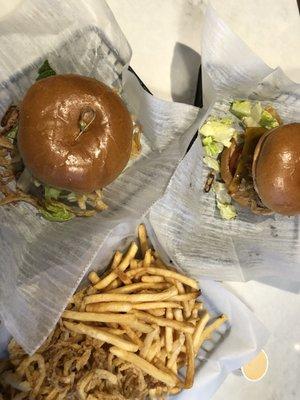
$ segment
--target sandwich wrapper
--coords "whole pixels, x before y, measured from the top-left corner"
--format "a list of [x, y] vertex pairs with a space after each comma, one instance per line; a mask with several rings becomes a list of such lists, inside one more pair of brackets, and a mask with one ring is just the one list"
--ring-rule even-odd
[[[104, 200], [110, 205], [108, 210], [90, 219], [76, 219], [61, 224], [48, 222], [37, 216], [35, 210], [25, 204], [0, 208], [0, 311], [1, 317], [0, 334], [0, 345], [3, 356], [11, 333], [28, 353], [32, 354], [41, 344], [54, 326], [72, 294], [90, 268], [104, 269], [116, 248], [125, 248], [135, 235], [135, 230], [142, 217], [163, 194], [192, 137], [202, 121], [204, 112], [192, 106], [161, 101], [144, 92], [135, 78], [125, 71], [130, 59], [131, 50], [105, 2], [97, 0], [73, 1], [44, 0], [21, 2], [19, 8], [0, 22], [1, 71], [0, 76], [0, 112], [2, 116], [11, 103], [19, 101], [35, 79], [38, 67], [46, 57], [59, 74], [75, 72], [96, 77], [117, 88], [123, 87], [123, 95], [130, 110], [143, 126], [142, 155], [129, 166], [119, 178], [104, 190]], [[215, 337], [209, 347], [199, 355], [204, 360], [199, 367], [194, 388], [177, 396], [180, 400], [192, 394], [201, 399], [208, 399], [230, 372], [247, 362], [259, 351], [269, 335], [264, 327], [241, 301], [215, 282], [204, 280], [200, 284], [207, 304], [212, 314], [226, 313], [231, 321], [224, 334]], [[160, 246], [154, 233], [150, 230], [153, 242]], [[120, 78], [122, 70], [124, 80]]]
[[[299, 216], [288, 217], [275, 214], [271, 216], [260, 216], [252, 214], [248, 209], [237, 207], [238, 214], [235, 220], [228, 221], [221, 219], [216, 204], [214, 192], [204, 193], [203, 189], [209, 170], [202, 162], [203, 153], [199, 137], [186, 156], [178, 166], [163, 197], [151, 208], [150, 220], [159, 242], [173, 262], [195, 277], [205, 276], [219, 280], [227, 280], [240, 281], [256, 279], [275, 285], [279, 282], [285, 282], [285, 287], [291, 290], [291, 286], [300, 286], [300, 264]], [[248, 98], [261, 101], [265, 105], [269, 104], [273, 105], [285, 123], [300, 122], [300, 85], [289, 80], [279, 68], [273, 70], [263, 63], [225, 24], [210, 6], [207, 11], [204, 27], [202, 49], [202, 56], [204, 76], [204, 102], [208, 108], [205, 119], [211, 116], [230, 116], [229, 109], [230, 102], [235, 99]]]

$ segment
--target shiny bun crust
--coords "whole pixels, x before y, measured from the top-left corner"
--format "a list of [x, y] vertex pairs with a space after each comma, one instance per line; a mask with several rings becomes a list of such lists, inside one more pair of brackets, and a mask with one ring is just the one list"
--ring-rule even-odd
[[59, 188], [77, 192], [92, 192], [109, 184], [120, 174], [128, 162], [131, 153], [132, 141], [132, 122], [130, 114], [121, 99], [114, 91], [104, 84], [92, 78], [75, 75], [56, 75], [36, 82], [27, 92], [20, 106], [20, 113], [18, 139], [18, 147], [25, 165], [35, 178], [45, 184]]
[[263, 135], [260, 139], [255, 150], [252, 173], [254, 181], [254, 187], [265, 206], [280, 214], [293, 215], [300, 213], [300, 123], [294, 123], [281, 126]]

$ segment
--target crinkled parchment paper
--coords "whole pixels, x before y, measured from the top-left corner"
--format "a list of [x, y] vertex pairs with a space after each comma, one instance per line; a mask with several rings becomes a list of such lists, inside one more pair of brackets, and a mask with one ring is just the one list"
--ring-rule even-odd
[[[300, 268], [299, 217], [288, 217], [277, 215], [267, 216], [258, 216], [243, 208], [238, 208], [238, 215], [235, 220], [227, 221], [221, 219], [217, 210], [213, 190], [208, 195], [202, 191], [209, 170], [202, 164], [202, 146], [198, 139], [190, 151], [177, 168], [162, 199], [157, 202], [150, 212], [150, 220], [159, 242], [173, 262], [195, 277], [205, 276], [220, 280], [247, 280], [264, 278], [265, 283], [270, 277], [300, 282]], [[208, 110], [206, 117], [210, 115], [221, 116], [228, 115], [229, 104], [233, 99], [244, 98], [259, 100], [264, 104], [272, 104], [277, 110], [285, 123], [300, 122], [300, 85], [289, 80], [280, 69], [272, 70], [259, 59], [219, 18], [212, 8], [208, 8], [205, 21], [202, 49], [203, 68], [205, 77], [205, 99]]]

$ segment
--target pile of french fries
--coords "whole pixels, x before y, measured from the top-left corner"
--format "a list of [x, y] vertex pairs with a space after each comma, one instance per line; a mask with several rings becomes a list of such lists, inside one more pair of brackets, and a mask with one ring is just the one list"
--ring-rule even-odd
[[[76, 337], [88, 337], [107, 351], [107, 357], [110, 361], [110, 366], [105, 373], [110, 375], [111, 382], [118, 378], [113, 376], [115, 369], [111, 366], [123, 361], [128, 369], [132, 365], [150, 379], [147, 389], [142, 398], [165, 398], [166, 395], [173, 394], [192, 387], [195, 374], [195, 358], [204, 342], [210, 339], [212, 335], [227, 319], [224, 314], [212, 320], [203, 303], [197, 300], [200, 290], [196, 281], [178, 272], [173, 268], [166, 266], [148, 242], [147, 233], [144, 225], [139, 225], [138, 230], [138, 244], [132, 241], [126, 253], [116, 251], [109, 269], [101, 278], [95, 271], [89, 274], [90, 285], [75, 294], [62, 316], [60, 327]], [[88, 394], [88, 389], [85, 398], [82, 394], [79, 399], [116, 398]], [[76, 386], [82, 386], [81, 381], [86, 379], [81, 377]], [[120, 393], [120, 399], [129, 398]], [[185, 374], [181, 368], [186, 366]], [[91, 376], [90, 371], [86, 376]]]
[[[138, 229], [139, 246], [133, 241], [125, 255], [118, 251], [114, 255], [108, 274], [101, 278], [94, 272], [89, 273], [89, 279], [92, 285], [87, 291], [87, 295], [82, 299], [81, 311], [65, 311], [62, 316], [65, 326], [73, 332], [82, 333], [103, 341], [113, 346], [108, 350], [114, 355], [119, 358], [130, 362], [165, 385], [164, 393], [176, 394], [183, 388], [192, 388], [195, 372], [195, 358], [204, 341], [210, 339], [213, 332], [217, 330], [228, 318], [223, 314], [208, 325], [210, 317], [202, 302], [196, 301], [200, 293], [197, 281], [177, 272], [172, 268], [166, 266], [153, 249], [149, 247], [145, 225], [140, 225]], [[179, 368], [186, 366], [186, 375], [183, 382], [179, 376]], [[149, 390], [149, 395], [153, 397], [162, 394], [154, 388]], [[101, 323], [103, 327], [90, 326], [85, 322], [94, 322]]]

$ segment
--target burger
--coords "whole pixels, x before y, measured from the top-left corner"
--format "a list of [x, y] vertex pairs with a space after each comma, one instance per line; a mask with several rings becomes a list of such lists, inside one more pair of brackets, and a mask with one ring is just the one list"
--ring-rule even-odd
[[264, 128], [247, 128], [245, 135], [245, 141], [239, 145], [233, 140], [231, 146], [223, 150], [221, 157], [221, 176], [231, 197], [239, 204], [250, 208], [254, 213], [265, 215], [276, 213], [287, 215], [300, 214], [300, 123], [285, 124], [269, 131]]
[[30, 203], [35, 203], [44, 217], [51, 220], [65, 220], [77, 215], [93, 215], [95, 211], [104, 210], [106, 206], [102, 199], [102, 189], [114, 181], [125, 168], [133, 152], [140, 150], [138, 126], [134, 123], [126, 106], [117, 92], [96, 79], [75, 74], [57, 75], [47, 62], [40, 68], [38, 79], [28, 90], [19, 106], [10, 111], [18, 112], [14, 122], [15, 136], [11, 137], [11, 129], [7, 133], [7, 114], [4, 120], [4, 133], [2, 130], [2, 140], [10, 141], [12, 150], [18, 154], [24, 168], [19, 173], [16, 191], [7, 193], [3, 202], [31, 199]]
[[234, 206], [235, 202], [242, 206], [250, 209], [253, 213], [261, 215], [269, 215], [276, 213], [290, 216], [300, 214], [300, 123], [292, 123], [284, 125], [276, 110], [271, 106], [262, 107], [261, 102], [251, 102], [247, 100], [237, 100], [231, 103], [230, 112], [237, 117], [242, 127], [242, 131], [235, 128], [233, 119], [227, 118], [211, 118], [200, 130], [205, 152], [204, 162], [213, 169], [216, 180], [213, 185], [217, 200], [217, 205], [223, 218], [232, 219], [237, 215]]

